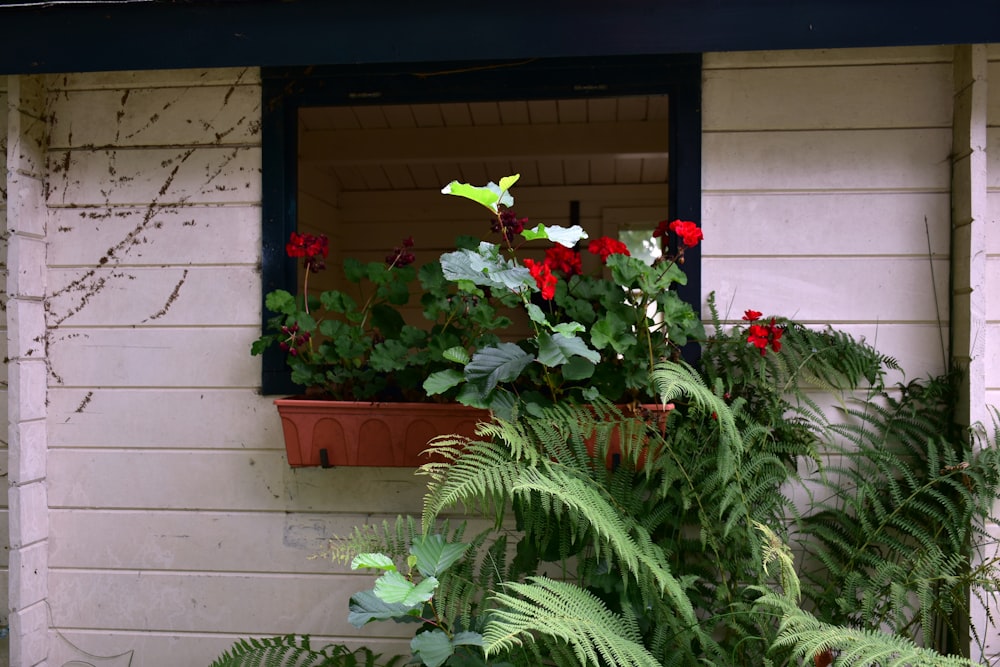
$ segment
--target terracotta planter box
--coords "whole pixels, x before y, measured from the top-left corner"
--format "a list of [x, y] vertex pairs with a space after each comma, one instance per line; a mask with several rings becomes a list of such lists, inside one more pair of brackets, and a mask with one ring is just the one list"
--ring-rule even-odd
[[410, 403], [382, 403], [287, 399], [276, 399], [276, 404], [281, 420], [288, 462], [293, 467], [379, 466], [400, 467], [416, 467], [434, 459], [422, 454], [433, 437], [455, 433], [472, 437], [477, 422], [489, 418], [489, 412], [456, 404]]
[[[649, 425], [658, 429], [661, 433], [665, 432], [667, 421], [669, 417], [669, 411], [673, 409], [672, 405], [668, 408], [661, 404], [620, 405], [616, 407], [627, 417], [639, 416], [645, 418]], [[621, 463], [621, 456], [620, 434], [617, 427], [610, 434], [609, 450], [605, 461], [606, 467], [610, 470], [616, 469]], [[637, 459], [637, 469], [642, 469], [649, 454], [658, 455], [658, 451], [650, 451], [648, 446], [644, 446]], [[594, 440], [587, 440], [588, 452], [594, 456]]]

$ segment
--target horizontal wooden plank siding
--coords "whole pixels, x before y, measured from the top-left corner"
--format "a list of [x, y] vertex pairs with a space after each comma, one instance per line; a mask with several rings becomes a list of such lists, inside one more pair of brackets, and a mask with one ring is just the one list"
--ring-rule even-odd
[[988, 214], [986, 221], [986, 324], [987, 331], [986, 348], [987, 352], [986, 369], [986, 405], [1000, 406], [1000, 45], [991, 45], [987, 52], [987, 125], [986, 129], [987, 189]]
[[[985, 242], [985, 324], [986, 336], [984, 365], [985, 371], [985, 404], [991, 407], [989, 418], [1000, 416], [1000, 377], [1000, 44], [987, 46], [986, 81], [987, 98], [986, 131], [986, 164], [987, 174], [986, 197]], [[1000, 655], [1000, 638], [997, 633], [986, 630], [986, 655]], [[996, 544], [1000, 543], [1000, 523], [991, 523], [986, 529], [996, 540], [992, 553], [983, 554], [984, 559], [997, 554]], [[994, 517], [1000, 516], [1000, 500], [994, 507]], [[987, 628], [984, 619], [980, 617], [978, 629]], [[987, 424], [995, 430], [998, 423]]]
[[[0, 263], [5, 269], [7, 265], [7, 239], [8, 235], [7, 214], [7, 173], [8, 114], [7, 77], [0, 75], [0, 174], [5, 174], [0, 183]], [[10, 535], [8, 517], [8, 495], [5, 491], [0, 498], [0, 551], [2, 555], [0, 559], [0, 610], [0, 627], [8, 627], [7, 611], [9, 607], [8, 588], [8, 572], [10, 545]], [[8, 368], [5, 362], [0, 370], [0, 423], [8, 425]], [[8, 472], [8, 433], [6, 429], [0, 439], [0, 469], [6, 478]], [[0, 320], [0, 338], [2, 342], [4, 359], [8, 359], [7, 348], [7, 319], [5, 315]], [[0, 663], [9, 664], [9, 642], [3, 640], [0, 644]], [[0, 294], [0, 304], [5, 312], [7, 304], [5, 283]], [[5, 279], [6, 269], [2, 273]]]
[[905, 366], [909, 376], [941, 371], [945, 363], [940, 341], [947, 340], [950, 201], [951, 95], [951, 49], [909, 48], [707, 54], [704, 62], [703, 211], [703, 291], [715, 291], [723, 315], [736, 321], [747, 307], [820, 325], [829, 324], [862, 335], [889, 355], [921, 366]]
[[259, 395], [260, 360], [249, 355], [250, 342], [259, 334], [261, 231], [260, 87], [256, 70], [226, 70], [69, 75], [50, 78], [50, 146], [46, 165], [48, 220], [48, 432], [48, 502], [58, 538], [50, 547], [49, 609], [58, 634], [49, 657], [59, 663], [129, 653], [133, 663], [149, 667], [208, 663], [240, 635], [309, 631], [321, 636], [358, 635], [346, 622], [346, 597], [367, 585], [358, 574], [309, 556], [322, 550], [326, 537], [368, 520], [388, 518], [417, 507], [424, 486], [407, 470], [291, 470], [285, 462], [279, 423], [270, 398]]

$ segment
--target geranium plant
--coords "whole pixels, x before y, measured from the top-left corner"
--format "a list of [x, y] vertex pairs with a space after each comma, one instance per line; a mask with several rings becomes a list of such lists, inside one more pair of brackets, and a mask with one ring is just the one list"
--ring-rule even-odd
[[[470, 199], [489, 209], [494, 217], [493, 230], [500, 235], [499, 243], [481, 242], [477, 247], [460, 249], [440, 257], [444, 276], [455, 283], [462, 294], [512, 294], [526, 313], [532, 331], [526, 338], [477, 347], [471, 354], [464, 348], [452, 348], [444, 353], [459, 366], [432, 374], [423, 385], [431, 395], [459, 388], [458, 401], [507, 413], [516, 401], [532, 410], [562, 400], [585, 402], [600, 397], [619, 403], [651, 402], [649, 374], [658, 361], [677, 358], [687, 341], [705, 339], [702, 323], [690, 304], [682, 300], [674, 288], [687, 282], [681, 267], [685, 248], [696, 246], [703, 232], [692, 221], [662, 221], [653, 235], [662, 242], [670, 232], [678, 237], [677, 251], [663, 254], [650, 264], [631, 255], [625, 243], [609, 237], [590, 239], [581, 227], [534, 225], [514, 214], [511, 188], [520, 176], [513, 175], [481, 187], [452, 182], [441, 192]], [[527, 256], [534, 241], [549, 242], [542, 258]], [[596, 259], [597, 269], [586, 274], [584, 253]]]
[[[498, 312], [495, 303], [455, 289], [443, 275], [439, 261], [431, 261], [416, 269], [413, 238], [406, 238], [380, 262], [363, 263], [351, 257], [342, 262], [343, 277], [350, 287], [344, 290], [333, 289], [314, 294], [309, 289], [310, 276], [325, 270], [330, 246], [326, 236], [292, 233], [285, 249], [289, 257], [303, 260], [302, 290], [298, 295], [279, 289], [266, 295], [265, 306], [276, 315], [268, 321], [268, 331], [252, 344], [252, 354], [259, 354], [275, 344], [285, 353], [293, 382], [304, 387], [304, 393], [314, 398], [367, 401], [429, 401], [421, 386], [426, 376], [449, 365], [443, 355], [445, 350], [476, 349], [497, 342], [497, 333], [508, 325], [510, 319]], [[420, 285], [419, 314], [416, 322], [406, 322], [405, 311], [419, 312], [415, 306], [408, 309], [415, 284]], [[448, 400], [447, 392], [430, 400]]]

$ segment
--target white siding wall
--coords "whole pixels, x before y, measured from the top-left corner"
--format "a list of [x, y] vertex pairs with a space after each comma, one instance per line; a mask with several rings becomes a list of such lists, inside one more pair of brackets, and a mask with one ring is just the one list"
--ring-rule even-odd
[[1000, 406], [1000, 45], [990, 45], [987, 50], [987, 130], [986, 134], [987, 176], [986, 263], [986, 381], [986, 405]]
[[[7, 77], [0, 76], [0, 176], [0, 237], [0, 279], [2, 283], [0, 290], [0, 304], [6, 310], [7, 220], [7, 124], [8, 114]], [[0, 627], [8, 627], [8, 613], [9, 532], [7, 501], [7, 493], [0, 494], [0, 577]], [[0, 424], [7, 424], [8, 375], [6, 363], [0, 367]], [[7, 475], [9, 469], [7, 440], [5, 436], [0, 446], [0, 471]], [[0, 344], [4, 358], [7, 358], [7, 330], [6, 317], [0, 317]], [[9, 664], [8, 640], [0, 640], [0, 664]]]
[[703, 160], [704, 290], [715, 290], [722, 316], [738, 320], [746, 308], [790, 316], [806, 323], [831, 324], [865, 338], [900, 361], [912, 378], [943, 370], [945, 362], [941, 339], [947, 340], [947, 308], [951, 123], [951, 48], [707, 54], [705, 61], [703, 101]]
[[[358, 637], [375, 648], [400, 648], [407, 629], [382, 624], [360, 634], [346, 623], [347, 598], [369, 579], [309, 558], [331, 534], [418, 508], [422, 486], [407, 469], [289, 470], [270, 399], [258, 395], [260, 362], [247, 353], [259, 326], [260, 192], [259, 85], [253, 70], [80, 74], [53, 78], [48, 95], [50, 129], [47, 189], [48, 452], [50, 664], [130, 653], [132, 667], [204, 665], [238, 636], [300, 632], [335, 638]], [[916, 376], [943, 369], [939, 319], [947, 321], [952, 69], [950, 48], [770, 53], [711, 54], [706, 57], [704, 104], [704, 285], [717, 291], [722, 312], [737, 320], [746, 307], [844, 327], [866, 336]], [[375, 237], [391, 243], [412, 232], [396, 197], [344, 194], [336, 203], [345, 226], [366, 224], [364, 212], [378, 211], [383, 226]], [[520, 191], [524, 214], [555, 223], [565, 213], [566, 192]], [[999, 167], [990, 170], [989, 285], [1000, 278]], [[988, 300], [990, 397], [1000, 399], [997, 299]], [[610, 207], [655, 205], [657, 198], [635, 193], [600, 205]], [[990, 146], [997, 146], [1000, 84], [990, 98]], [[1000, 81], [1000, 53], [991, 50], [990, 74]], [[584, 222], [604, 219], [600, 209], [583, 205]], [[469, 215], [456, 204], [449, 212], [467, 222]]]
[[[1000, 45], [990, 45], [987, 49], [986, 82], [987, 92], [986, 163], [986, 195], [985, 248], [986, 255], [984, 280], [985, 322], [984, 368], [985, 404], [1000, 409]], [[995, 630], [988, 635], [988, 654], [995, 660], [1000, 659], [1000, 637]], [[994, 524], [988, 528], [996, 540], [992, 553], [1000, 557], [1000, 524]], [[1000, 516], [1000, 502], [994, 508], [994, 516]], [[991, 610], [995, 619], [998, 610], [995, 605]], [[986, 628], [985, 624], [980, 620], [978, 628]], [[998, 424], [987, 424], [996, 429]]]
[[6, 185], [7, 189], [6, 224], [7, 254], [6, 295], [8, 406], [7, 412], [9, 532], [10, 537], [8, 599], [11, 638], [9, 662], [28, 667], [44, 663], [47, 650], [48, 520], [47, 505], [45, 404], [46, 386], [45, 317], [44, 313], [46, 229], [42, 200], [45, 180], [45, 82], [39, 77], [12, 77], [8, 79]]
[[323, 547], [323, 537], [361, 521], [374, 507], [417, 497], [414, 485], [405, 474], [349, 471], [291, 471], [284, 462], [277, 419], [269, 400], [258, 395], [260, 360], [249, 356], [249, 343], [258, 334], [260, 313], [260, 89], [256, 71], [219, 70], [60, 76], [49, 89], [48, 217], [49, 485], [51, 533], [49, 595], [53, 627], [50, 664], [130, 653], [133, 667], [204, 665], [240, 635], [298, 632], [346, 634], [346, 594], [358, 586], [341, 586], [327, 564], [306, 558]]

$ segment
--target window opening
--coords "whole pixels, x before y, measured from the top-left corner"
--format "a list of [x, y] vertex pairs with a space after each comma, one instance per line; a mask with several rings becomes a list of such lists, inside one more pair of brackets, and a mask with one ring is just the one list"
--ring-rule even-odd
[[[264, 294], [277, 287], [296, 289], [298, 264], [283, 257], [284, 242], [291, 231], [323, 233], [330, 237], [331, 269], [322, 280], [336, 280], [338, 260], [348, 256], [367, 261], [384, 256], [404, 238], [413, 235], [417, 257], [428, 261], [451, 249], [458, 234], [486, 237], [488, 221], [477, 227], [477, 210], [438, 193], [451, 179], [478, 184], [520, 172], [514, 211], [534, 222], [557, 224], [581, 223], [593, 237], [641, 234], [609, 223], [605, 211], [639, 206], [656, 208], [662, 216], [691, 206], [690, 178], [678, 179], [677, 161], [687, 154], [699, 158], [677, 123], [692, 127], [691, 112], [677, 100], [696, 96], [701, 60], [675, 57], [644, 62], [633, 58], [503, 65], [481, 70], [482, 80], [463, 75], [419, 78], [398, 74], [398, 68], [377, 69], [372, 76], [360, 77], [355, 69], [333, 68], [317, 71], [264, 70]], [[294, 392], [281, 358], [264, 358], [264, 393]], [[700, 159], [689, 163], [700, 175]]]

